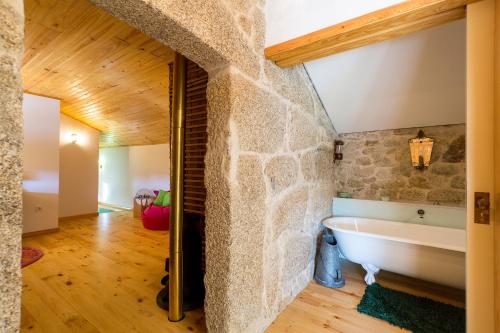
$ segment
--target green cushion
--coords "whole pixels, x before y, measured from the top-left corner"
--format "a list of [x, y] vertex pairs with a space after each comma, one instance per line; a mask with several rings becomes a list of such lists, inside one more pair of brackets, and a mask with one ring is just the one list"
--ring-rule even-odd
[[166, 191], [163, 199], [163, 203], [162, 206], [170, 206], [171, 204], [171, 194], [169, 190], [167, 193]]
[[163, 205], [163, 201], [166, 193], [168, 192], [161, 190], [160, 190], [158, 195], [154, 201], [152, 205], [161, 206]]

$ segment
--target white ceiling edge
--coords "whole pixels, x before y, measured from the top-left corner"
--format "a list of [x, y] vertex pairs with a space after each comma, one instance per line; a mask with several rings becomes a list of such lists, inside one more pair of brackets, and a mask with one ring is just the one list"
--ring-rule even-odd
[[339, 133], [345, 133], [465, 123], [465, 92], [466, 86], [465, 36], [466, 24], [465, 20], [459, 20], [402, 37], [352, 50], [306, 63], [305, 66], [314, 85], [334, 126]]
[[402, 2], [402, 0], [294, 0], [270, 0], [265, 3], [266, 25], [266, 47], [286, 41], [359, 16]]

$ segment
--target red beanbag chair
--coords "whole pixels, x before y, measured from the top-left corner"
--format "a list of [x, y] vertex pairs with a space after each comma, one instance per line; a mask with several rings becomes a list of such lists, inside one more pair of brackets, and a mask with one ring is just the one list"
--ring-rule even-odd
[[152, 230], [169, 230], [170, 210], [170, 206], [161, 206], [151, 205], [145, 209], [141, 216], [144, 228]]

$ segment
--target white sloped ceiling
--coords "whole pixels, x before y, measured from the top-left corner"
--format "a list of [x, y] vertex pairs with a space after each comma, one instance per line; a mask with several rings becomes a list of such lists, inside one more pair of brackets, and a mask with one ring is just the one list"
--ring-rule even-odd
[[[306, 63], [305, 66], [331, 120], [338, 132], [343, 133], [463, 123], [465, 122], [465, 20], [459, 20], [395, 39], [367, 46]], [[273, 44], [296, 36], [287, 37], [282, 33], [272, 33], [275, 29], [268, 16], [268, 27], [267, 44]], [[320, 27], [331, 25], [366, 12], [358, 13], [350, 7], [349, 16], [338, 14], [332, 16], [332, 23]], [[304, 20], [303, 27], [293, 29], [299, 35], [317, 30], [317, 26], [307, 29], [308, 23]], [[382, 1], [376, 2], [379, 6], [384, 7], [399, 1]], [[267, 5], [267, 12], [277, 10]], [[327, 21], [323, 12], [321, 22]], [[352, 1], [359, 6], [362, 1]], [[297, 1], [291, 2], [300, 5], [302, 1]], [[314, 11], [310, 10], [308, 15], [314, 15]], [[286, 19], [281, 17], [281, 26]], [[379, 8], [371, 8], [370, 12]]]

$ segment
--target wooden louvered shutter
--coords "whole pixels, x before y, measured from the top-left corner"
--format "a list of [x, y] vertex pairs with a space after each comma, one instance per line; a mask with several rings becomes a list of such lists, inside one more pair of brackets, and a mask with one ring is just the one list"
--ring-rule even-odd
[[184, 171], [184, 211], [187, 213], [193, 213], [205, 216], [205, 211], [206, 189], [204, 181], [204, 175], [205, 165], [204, 161], [207, 147], [207, 106], [206, 91], [208, 79], [208, 74], [194, 62], [187, 60], [186, 90], [186, 118], [185, 141], [184, 154], [185, 158]]
[[[205, 216], [205, 211], [206, 189], [204, 181], [205, 158], [207, 142], [207, 108], [206, 91], [208, 79], [208, 74], [194, 62], [187, 60], [186, 91], [186, 115], [185, 143], [184, 150], [184, 211], [187, 213], [193, 213], [198, 215]], [[169, 88], [170, 105], [172, 106], [173, 64], [169, 64], [169, 79], [170, 83]]]

